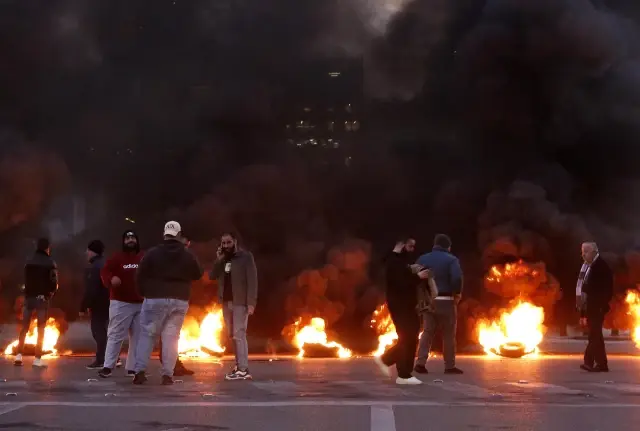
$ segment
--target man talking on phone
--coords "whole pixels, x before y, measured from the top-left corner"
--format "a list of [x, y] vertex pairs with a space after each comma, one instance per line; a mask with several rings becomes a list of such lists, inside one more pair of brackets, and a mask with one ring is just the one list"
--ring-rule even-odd
[[248, 345], [246, 335], [248, 317], [254, 313], [257, 301], [258, 288], [257, 271], [253, 255], [249, 252], [238, 247], [236, 235], [229, 233], [224, 233], [221, 238], [221, 244], [217, 251], [217, 257], [210, 275], [210, 279], [216, 279], [218, 283], [218, 299], [223, 308], [225, 323], [229, 336], [233, 338], [235, 349], [236, 366], [225, 376], [225, 380], [246, 380], [252, 378], [248, 366]]

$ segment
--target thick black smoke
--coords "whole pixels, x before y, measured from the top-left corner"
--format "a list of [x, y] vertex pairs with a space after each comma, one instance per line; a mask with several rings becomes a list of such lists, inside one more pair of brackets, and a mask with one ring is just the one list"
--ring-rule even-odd
[[[638, 90], [638, 7], [622, 1], [554, 0], [472, 0], [282, 1], [144, 0], [64, 0], [25, 2], [13, 0], [0, 4], [0, 127], [17, 131], [25, 140], [43, 143], [67, 162], [74, 184], [108, 195], [112, 204], [106, 221], [76, 239], [79, 254], [90, 237], [119, 235], [125, 216], [134, 218], [146, 246], [156, 241], [166, 218], [179, 219], [205, 263], [212, 259], [219, 233], [236, 228], [260, 265], [263, 322], [286, 305], [287, 281], [324, 264], [327, 252], [352, 237], [372, 243], [370, 271], [376, 273], [379, 255], [401, 232], [416, 235], [420, 248], [427, 249], [434, 232], [449, 232], [465, 269], [468, 295], [479, 294], [487, 267], [505, 255], [543, 261], [564, 287], [571, 285], [580, 240], [596, 239], [622, 269], [629, 267], [637, 241], [636, 154]], [[285, 150], [278, 140], [281, 127], [278, 110], [291, 84], [319, 66], [316, 60], [336, 57], [363, 58], [368, 104], [364, 110], [361, 145], [350, 149], [351, 163], [317, 169]], [[35, 183], [31, 175], [19, 177], [26, 188], [43, 191], [20, 198], [19, 211], [3, 209], [0, 228], [17, 237], [24, 220], [37, 220], [55, 190], [53, 178]], [[13, 179], [13, 160], [0, 175]], [[38, 152], [31, 156], [41, 164], [49, 157]]]

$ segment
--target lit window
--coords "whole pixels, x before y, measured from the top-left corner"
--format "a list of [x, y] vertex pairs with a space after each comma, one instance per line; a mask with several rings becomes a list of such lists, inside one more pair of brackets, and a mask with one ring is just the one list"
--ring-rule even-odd
[[311, 112], [311, 108], [307, 107], [303, 108], [304, 112]]
[[339, 77], [342, 74], [339, 72], [329, 72], [329, 76], [333, 78]]

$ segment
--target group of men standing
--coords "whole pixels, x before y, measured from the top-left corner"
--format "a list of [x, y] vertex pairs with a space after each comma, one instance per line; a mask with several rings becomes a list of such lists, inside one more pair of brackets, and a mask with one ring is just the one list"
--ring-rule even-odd
[[[99, 370], [99, 377], [108, 378], [121, 363], [119, 357], [123, 341], [128, 337], [129, 345], [125, 368], [128, 375], [133, 376], [133, 384], [143, 384], [147, 379], [146, 371], [156, 340], [160, 336], [161, 380], [164, 385], [173, 384], [173, 375], [189, 375], [194, 373], [186, 369], [178, 358], [178, 345], [181, 328], [188, 310], [192, 283], [200, 279], [204, 271], [196, 257], [189, 249], [189, 241], [184, 237], [179, 222], [171, 221], [165, 224], [162, 243], [145, 252], [141, 251], [139, 239], [134, 231], [128, 229], [122, 236], [122, 250], [105, 259], [105, 245], [99, 240], [90, 241], [86, 251], [88, 263], [85, 272], [85, 293], [80, 310], [90, 313], [92, 335], [96, 343], [96, 358], [87, 368]], [[257, 299], [257, 270], [251, 253], [238, 247], [236, 236], [229, 233], [223, 235], [210, 276], [218, 281], [218, 298], [222, 306], [227, 329], [235, 344], [236, 366], [224, 377], [228, 380], [241, 380], [250, 379], [246, 333], [248, 318], [255, 310]], [[51, 258], [48, 239], [38, 240], [37, 251], [25, 268], [25, 303], [22, 326], [15, 365], [22, 366], [22, 350], [33, 312], [37, 311], [38, 337], [34, 366], [46, 366], [41, 360], [42, 339], [47, 318], [48, 304], [57, 289], [57, 266]]]
[[[415, 251], [416, 241], [411, 238], [403, 239], [396, 244], [393, 250], [386, 258], [387, 289], [386, 294], [388, 308], [396, 329], [398, 339], [396, 344], [375, 360], [385, 374], [389, 375], [389, 367], [395, 364], [398, 372], [397, 384], [406, 385], [420, 385], [422, 381], [412, 376], [412, 371], [422, 374], [428, 373], [426, 364], [438, 326], [442, 329], [444, 346], [445, 374], [460, 374], [464, 373], [455, 364], [456, 343], [457, 307], [463, 290], [463, 276], [459, 260], [451, 252], [451, 240], [447, 235], [439, 234], [435, 236], [433, 250], [416, 259]], [[421, 317], [424, 324], [424, 330], [419, 342], [418, 358], [414, 366], [415, 355], [421, 324]], [[419, 302], [421, 289], [426, 292]]]
[[[420, 385], [422, 381], [412, 376], [412, 372], [427, 374], [426, 364], [437, 327], [442, 331], [445, 374], [460, 374], [464, 372], [455, 366], [456, 344], [457, 308], [463, 290], [463, 275], [459, 260], [451, 252], [451, 239], [443, 234], [437, 234], [432, 251], [421, 256], [416, 261], [415, 254], [416, 241], [411, 238], [400, 240], [386, 259], [386, 298], [389, 311], [396, 328], [398, 339], [396, 344], [375, 360], [385, 375], [390, 375], [389, 366], [396, 365], [398, 376], [396, 383], [406, 385]], [[609, 372], [603, 332], [603, 322], [610, 309], [610, 304], [613, 294], [613, 273], [606, 261], [600, 257], [596, 242], [584, 242], [580, 248], [583, 260], [576, 287], [576, 308], [580, 314], [580, 324], [588, 329], [588, 342], [580, 369], [590, 372]], [[419, 342], [417, 360], [414, 364], [421, 318], [424, 330]], [[428, 304], [422, 304], [424, 296], [425, 290]], [[430, 290], [425, 284], [432, 285]]]

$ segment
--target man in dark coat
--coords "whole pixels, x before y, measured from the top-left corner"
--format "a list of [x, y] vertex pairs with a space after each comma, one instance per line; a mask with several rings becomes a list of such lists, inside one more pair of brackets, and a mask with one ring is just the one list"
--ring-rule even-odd
[[411, 375], [417, 346], [420, 327], [420, 321], [416, 310], [418, 289], [418, 285], [421, 279], [427, 279], [430, 274], [426, 271], [422, 271], [414, 264], [415, 239], [405, 239], [397, 243], [393, 250], [385, 259], [386, 275], [386, 296], [389, 312], [395, 326], [398, 337], [397, 343], [389, 349], [380, 357], [373, 358], [385, 375], [389, 375], [389, 367], [395, 364], [398, 372], [396, 383], [403, 385], [418, 385], [423, 382]]
[[95, 360], [86, 368], [99, 370], [103, 368], [108, 337], [107, 336], [108, 329], [110, 296], [109, 289], [104, 286], [101, 277], [101, 271], [105, 264], [104, 253], [105, 247], [102, 241], [98, 240], [92, 240], [87, 247], [86, 253], [88, 264], [85, 270], [85, 292], [81, 308], [82, 313], [89, 310], [90, 314], [92, 335], [96, 343], [96, 353]]
[[596, 242], [584, 242], [582, 246], [582, 256], [584, 260], [578, 279], [576, 291], [580, 298], [578, 306], [581, 313], [581, 324], [588, 327], [588, 344], [584, 354], [584, 362], [579, 368], [591, 372], [609, 372], [603, 332], [603, 324], [606, 313], [610, 310], [609, 304], [613, 295], [613, 273], [609, 266], [599, 254]]

